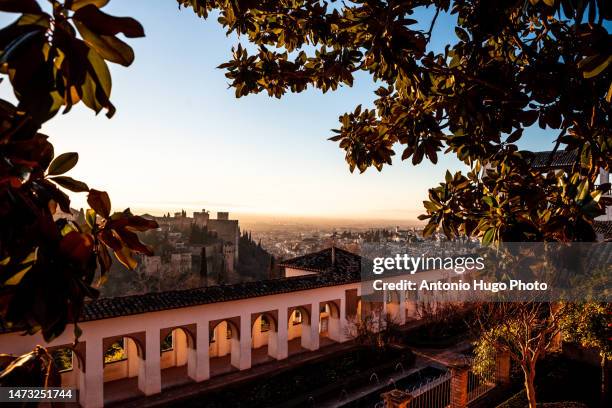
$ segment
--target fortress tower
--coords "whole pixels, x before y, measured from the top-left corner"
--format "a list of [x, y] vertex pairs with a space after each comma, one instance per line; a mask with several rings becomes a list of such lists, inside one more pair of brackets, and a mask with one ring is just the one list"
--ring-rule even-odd
[[208, 225], [208, 221], [210, 217], [210, 213], [204, 209], [203, 208], [201, 212], [193, 212], [193, 215], [194, 223], [200, 227], [204, 227]]
[[225, 268], [225, 273], [227, 277], [234, 272], [235, 254], [235, 248], [236, 248], [234, 244], [230, 242], [225, 242], [223, 245], [223, 252]]

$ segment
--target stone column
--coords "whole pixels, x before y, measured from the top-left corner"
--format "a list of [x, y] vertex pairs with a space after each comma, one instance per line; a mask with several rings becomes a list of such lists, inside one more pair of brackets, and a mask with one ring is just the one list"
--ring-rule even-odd
[[330, 310], [330, 314], [328, 320], [328, 334], [330, 339], [340, 343], [342, 340], [341, 325], [341, 321], [342, 311], [339, 307], [336, 311], [336, 305], [333, 301], [329, 303]]
[[251, 314], [244, 314], [240, 316], [240, 349], [239, 364], [238, 368], [241, 370], [245, 370], [251, 368], [251, 363], [252, 331], [251, 318]]
[[195, 347], [190, 347], [188, 350], [188, 376], [196, 382], [200, 382], [210, 378], [209, 340], [209, 322], [203, 320], [196, 323], [196, 332]]
[[79, 367], [79, 399], [80, 405], [84, 408], [101, 408], [104, 404], [104, 386], [103, 347], [101, 338], [88, 338], [85, 343], [84, 367]]
[[499, 352], [496, 356], [496, 384], [504, 386], [510, 384], [510, 379], [511, 363], [510, 354], [507, 352]]
[[394, 390], [381, 394], [381, 398], [383, 399], [385, 408], [406, 408], [410, 407], [412, 396], [406, 392], [402, 391], [398, 389], [394, 389]]
[[469, 366], [463, 365], [457, 365], [452, 367], [451, 368], [451, 392], [450, 396], [451, 402], [451, 408], [466, 408], [468, 403], [468, 380]]
[[188, 364], [188, 357], [189, 349], [195, 347], [195, 344], [189, 345], [190, 341], [187, 337], [187, 333], [182, 329], [178, 329], [173, 332], [174, 338], [174, 351], [176, 362], [176, 366], [184, 366]]
[[276, 324], [276, 331], [269, 332], [268, 343], [268, 354], [279, 361], [288, 357], [288, 313], [287, 308], [281, 307], [278, 311], [278, 316]]
[[139, 372], [139, 363], [138, 348], [135, 342], [131, 339], [125, 339], [124, 346], [126, 346], [127, 359], [128, 369], [128, 377], [132, 378], [138, 376]]
[[160, 330], [157, 328], [148, 328], [145, 333], [144, 358], [143, 360], [142, 355], [139, 364], [138, 387], [145, 395], [153, 395], [161, 392], [160, 347]]
[[242, 336], [242, 333], [233, 333], [235, 330], [233, 326], [231, 329], [232, 331], [232, 336], [230, 339], [230, 362], [233, 367], [240, 369], [241, 344], [240, 340]]
[[347, 305], [346, 290], [345, 292], [345, 297], [340, 300], [340, 316], [339, 339], [336, 341], [343, 342], [348, 341], [348, 335], [347, 331], [348, 331], [347, 309]]
[[317, 302], [311, 305], [311, 311], [309, 324], [302, 323], [301, 341], [302, 347], [303, 347], [309, 350], [315, 350], [319, 349], [319, 303]]

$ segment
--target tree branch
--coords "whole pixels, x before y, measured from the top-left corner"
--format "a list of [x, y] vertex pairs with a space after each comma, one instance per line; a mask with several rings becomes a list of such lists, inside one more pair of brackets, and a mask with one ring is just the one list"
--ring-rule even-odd
[[435, 14], [430, 24], [430, 26], [428, 32], [426, 33], [427, 37], [427, 44], [430, 41], [433, 29], [437, 20], [440, 10], [439, 6], [438, 8], [437, 6]]

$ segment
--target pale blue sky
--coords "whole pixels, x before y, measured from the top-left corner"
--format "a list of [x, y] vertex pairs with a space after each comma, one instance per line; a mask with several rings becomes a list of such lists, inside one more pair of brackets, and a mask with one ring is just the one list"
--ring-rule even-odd
[[[366, 107], [371, 106], [373, 85], [367, 76], [358, 74], [354, 87], [327, 94], [314, 90], [287, 96], [278, 101], [263, 94], [236, 99], [233, 90], [228, 88], [224, 72], [215, 67], [229, 59], [231, 47], [237, 43], [236, 37], [227, 37], [214, 18], [205, 22], [188, 10], [179, 11], [174, 0], [112, 0], [105, 10], [109, 14], [134, 16], [143, 24], [146, 34], [144, 39], [129, 39], [137, 58], [130, 68], [112, 66], [113, 86], [112, 100], [117, 108], [117, 114], [110, 120], [78, 105], [67, 115], [58, 115], [43, 128], [56, 146], [56, 154], [67, 151], [78, 151], [82, 160], [70, 174], [85, 181], [92, 187], [108, 190], [116, 210], [130, 206], [134, 211], [156, 213], [186, 209], [228, 210], [240, 214], [272, 214], [352, 218], [413, 220], [422, 212], [421, 201], [426, 198], [427, 188], [436, 185], [447, 169], [461, 169], [460, 163], [449, 157], [443, 158], [436, 167], [426, 162], [418, 167], [399, 161], [379, 173], [371, 168], [364, 174], [350, 174], [344, 159], [344, 152], [326, 138], [331, 135], [330, 129], [338, 127], [338, 116], [361, 103]], [[441, 42], [453, 34], [450, 16], [441, 16], [436, 27], [435, 35]], [[548, 149], [552, 137], [538, 130], [536, 140], [522, 147]], [[74, 195], [74, 207], [84, 206], [85, 195]], [[0, 15], [2, 26], [17, 16]], [[5, 81], [0, 87], [0, 94], [7, 97], [8, 85]], [[425, 11], [427, 26], [431, 14]]]

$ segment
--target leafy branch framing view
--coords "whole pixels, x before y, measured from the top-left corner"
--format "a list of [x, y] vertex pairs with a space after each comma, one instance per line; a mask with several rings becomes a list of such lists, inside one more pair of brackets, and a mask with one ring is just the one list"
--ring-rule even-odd
[[[417, 165], [425, 159], [437, 164], [439, 154], [452, 154], [471, 168], [467, 173], [448, 173], [440, 185], [429, 190], [429, 199], [425, 203], [426, 236], [440, 228], [450, 239], [462, 235], [477, 237], [485, 244], [506, 241], [595, 241], [593, 219], [605, 211], [600, 198], [611, 186], [595, 184], [600, 170], [610, 170], [611, 158], [612, 41], [606, 25], [612, 18], [612, 2], [593, 0], [434, 0], [392, 1], [358, 0], [343, 2], [304, 0], [178, 0], [179, 7], [188, 7], [205, 20], [214, 14], [229, 34], [236, 34], [252, 46], [236, 45], [231, 60], [220, 65], [238, 97], [263, 92], [277, 98], [312, 87], [326, 92], [353, 85], [355, 72], [366, 72], [378, 86], [373, 108], [358, 107], [340, 116], [340, 125], [331, 138], [344, 151], [350, 171], [390, 166], [399, 146], [402, 159]], [[110, 0], [49, 0], [48, 12], [35, 0], [0, 0], [0, 11], [18, 14], [16, 22], [0, 30], [0, 71], [11, 85], [18, 104], [0, 100], [0, 323], [5, 327], [22, 329], [31, 334], [41, 330], [45, 341], [62, 334], [67, 324], [77, 322], [86, 299], [98, 296], [94, 284], [97, 273], [102, 283], [111, 264], [111, 253], [128, 268], [135, 268], [134, 253], [152, 254], [151, 249], [140, 242], [136, 233], [158, 227], [156, 223], [125, 211], [113, 213], [109, 195], [65, 174], [78, 163], [77, 153], [54, 154], [53, 144], [38, 130], [61, 110], [66, 115], [77, 102], [111, 118], [116, 110], [110, 100], [112, 84], [107, 62], [128, 66], [135, 60], [132, 48], [117, 35], [133, 38], [144, 37], [144, 28], [133, 18], [110, 16], [101, 10]], [[534, 124], [555, 135], [554, 152], [564, 150], [575, 153], [571, 171], [544, 171], [531, 167], [532, 153], [520, 150], [516, 143], [528, 139]], [[455, 39], [438, 52], [431, 46], [437, 20], [442, 13], [456, 17]], [[71, 220], [70, 200], [64, 190], [87, 193], [88, 210], [83, 224]], [[426, 7], [435, 10], [431, 21], [422, 23], [410, 16]], [[427, 30], [413, 28], [420, 22]]]

